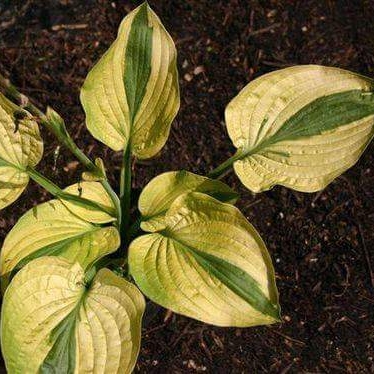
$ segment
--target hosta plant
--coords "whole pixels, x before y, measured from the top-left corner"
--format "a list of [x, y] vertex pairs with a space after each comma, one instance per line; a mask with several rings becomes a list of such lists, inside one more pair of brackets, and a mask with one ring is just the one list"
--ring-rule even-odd
[[[228, 132], [238, 152], [204, 177], [187, 171], [170, 171], [156, 177], [145, 186], [138, 201], [133, 201], [131, 182], [133, 161], [155, 157], [165, 143], [180, 104], [176, 50], [172, 39], [148, 4], [144, 3], [129, 14], [120, 25], [117, 39], [89, 73], [81, 90], [81, 100], [86, 116], [86, 124], [92, 135], [107, 146], [123, 155], [119, 186], [110, 186], [106, 176], [104, 159], [90, 160], [74, 143], [61, 116], [50, 108], [42, 112], [3, 77], [0, 82], [0, 209], [16, 201], [31, 179], [52, 194], [53, 199], [33, 207], [21, 217], [6, 237], [1, 249], [0, 270], [3, 299], [1, 318], [1, 345], [8, 373], [127, 373], [133, 370], [140, 347], [142, 317], [146, 304], [145, 297], [172, 311], [213, 325], [244, 327], [276, 323], [281, 318], [273, 266], [264, 241], [235, 205], [239, 195], [219, 179], [232, 168], [244, 185], [253, 192], [260, 192], [279, 184], [299, 191], [310, 192], [319, 191], [356, 162], [373, 136], [374, 128], [374, 84], [371, 79], [341, 69], [311, 65], [291, 67], [265, 75], [249, 83], [227, 106], [225, 115]], [[43, 143], [38, 126], [50, 130], [64, 147], [70, 150], [83, 165], [85, 171], [76, 184], [62, 188], [35, 170], [43, 154]]]

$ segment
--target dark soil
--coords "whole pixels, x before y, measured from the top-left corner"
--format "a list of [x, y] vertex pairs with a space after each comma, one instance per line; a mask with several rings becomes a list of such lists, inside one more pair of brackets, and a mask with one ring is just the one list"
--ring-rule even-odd
[[[193, 372], [224, 373], [338, 373], [342, 372], [357, 373], [374, 372], [374, 281], [370, 275], [370, 266], [374, 268], [374, 191], [374, 144], [372, 144], [357, 165], [318, 194], [302, 194], [280, 187], [255, 196], [244, 189], [233, 174], [225, 179], [241, 193], [240, 207], [249, 220], [256, 226], [266, 241], [274, 262], [283, 313], [283, 322], [274, 326], [243, 329], [212, 327], [178, 315], [167, 315], [166, 311], [151, 304], [144, 326], [142, 346], [136, 371], [146, 373], [182, 373]], [[157, 159], [135, 166], [136, 178], [134, 187], [140, 188], [154, 176], [163, 171], [185, 169], [204, 174], [234, 152], [222, 119], [225, 106], [248, 81], [269, 71], [291, 65], [312, 63], [343, 67], [374, 77], [374, 2], [370, 0], [323, 1], [319, 0], [252, 0], [210, 0], [150, 0], [151, 4], [159, 15], [176, 42], [178, 50], [182, 105], [167, 144]], [[81, 85], [89, 69], [114, 39], [121, 19], [137, 4], [133, 1], [79, 0], [0, 0], [0, 71], [8, 75], [23, 92], [33, 97], [44, 107], [49, 104], [61, 113], [76, 141], [92, 157], [99, 155], [105, 159], [111, 181], [117, 188], [120, 157], [92, 139], [85, 128], [83, 114], [78, 98]], [[54, 158], [57, 143], [43, 130], [46, 147], [44, 160], [39, 167], [42, 172], [62, 185], [74, 183], [79, 177], [79, 169], [70, 153], [62, 149], [56, 164]], [[32, 206], [51, 197], [32, 184], [18, 202], [0, 213], [0, 242], [20, 215]]]

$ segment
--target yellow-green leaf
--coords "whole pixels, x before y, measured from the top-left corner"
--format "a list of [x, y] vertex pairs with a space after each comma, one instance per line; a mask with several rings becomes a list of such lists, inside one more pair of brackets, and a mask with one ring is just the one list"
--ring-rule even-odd
[[259, 235], [253, 227], [233, 205], [223, 203], [205, 194], [195, 192], [182, 195], [173, 202], [165, 217], [166, 227], [158, 232], [141, 236], [132, 242], [129, 249], [129, 262], [130, 272], [140, 289], [155, 302], [178, 313], [212, 324], [222, 326], [249, 326], [273, 323], [279, 319], [278, 297], [272, 263], [265, 245]]
[[22, 216], [6, 237], [0, 255], [0, 275], [2, 279], [2, 289], [5, 290], [11, 276], [28, 262], [42, 256], [61, 256], [70, 260], [79, 262], [83, 268], [87, 268], [98, 259], [114, 251], [119, 247], [120, 241], [118, 230], [112, 226], [100, 227], [80, 218], [74, 214], [59, 200], [53, 200], [34, 207]]
[[130, 373], [134, 367], [139, 350], [141, 334], [141, 320], [145, 306], [144, 298], [135, 286], [105, 269], [100, 270], [88, 284], [83, 269], [78, 263], [72, 264], [66, 260], [58, 257], [43, 257], [30, 262], [16, 275], [5, 293], [1, 316], [1, 342], [3, 355], [8, 372], [18, 374], [31, 373]]
[[231, 101], [226, 110], [226, 120], [229, 134], [238, 151], [235, 157], [234, 170], [246, 187], [255, 192], [266, 190], [277, 184], [305, 192], [313, 192], [323, 188], [357, 161], [374, 134], [374, 80], [341, 69], [311, 65], [283, 69], [263, 76], [250, 83]]
[[43, 153], [43, 144], [39, 132], [38, 126], [29, 113], [13, 104], [0, 93], [0, 190], [0, 209], [4, 208], [16, 200], [26, 187], [29, 181], [29, 177], [26, 171], [27, 167], [37, 165], [41, 158]]
[[100, 158], [96, 158], [95, 160], [95, 164], [97, 167], [99, 171], [98, 172], [94, 172], [86, 171], [82, 173], [82, 179], [86, 181], [102, 181], [106, 179], [106, 172], [103, 160]]
[[152, 232], [158, 231], [165, 227], [164, 217], [167, 211], [170, 207], [175, 199], [181, 195], [188, 192], [201, 192], [209, 195], [223, 202], [235, 203], [239, 195], [225, 184], [217, 180], [211, 179], [185, 171], [177, 171], [175, 172], [167, 172], [160, 175], [151, 180], [142, 191], [139, 199], [138, 206], [142, 216], [141, 228], [145, 231]]
[[[100, 204], [107, 209], [106, 210], [115, 212], [115, 207], [111, 198], [108, 194], [103, 186], [98, 182], [81, 182], [70, 186], [65, 189], [65, 192], [82, 197]], [[111, 215], [101, 210], [95, 209], [89, 206], [78, 205], [72, 201], [62, 200], [65, 206], [73, 213], [82, 219], [92, 223], [102, 224], [112, 222], [116, 220], [115, 214]]]
[[152, 157], [162, 148], [166, 141], [170, 130], [170, 126], [179, 108], [179, 95], [178, 76], [176, 64], [176, 51], [174, 43], [157, 16], [147, 4], [144, 3], [126, 16], [120, 26], [117, 38], [105, 54], [89, 73], [82, 89], [81, 99], [86, 115], [87, 126], [92, 135], [116, 151], [130, 147], [132, 154], [139, 158], [144, 159]]

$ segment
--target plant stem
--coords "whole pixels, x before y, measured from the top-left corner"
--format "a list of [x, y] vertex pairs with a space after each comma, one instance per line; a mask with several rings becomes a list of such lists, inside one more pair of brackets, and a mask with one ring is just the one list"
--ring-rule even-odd
[[111, 215], [115, 214], [114, 210], [108, 208], [103, 205], [82, 197], [68, 193], [64, 191], [54, 183], [34, 169], [30, 167], [27, 167], [26, 171], [30, 177], [32, 179], [43, 188], [54, 196], [58, 198], [70, 201], [73, 201], [79, 205], [83, 207], [89, 206], [95, 209], [101, 210]]
[[141, 230], [140, 225], [142, 220], [141, 217], [138, 217], [134, 223], [129, 227], [129, 239], [131, 240], [135, 239]]
[[122, 217], [120, 228], [121, 237], [124, 239], [124, 244], [126, 245], [129, 243], [130, 235], [129, 227], [130, 223], [131, 193], [131, 180], [132, 176], [131, 163], [132, 159], [131, 155], [130, 146], [128, 145], [123, 153], [123, 157], [121, 170], [120, 183], [120, 197]]
[[[52, 132], [62, 145], [69, 149], [88, 171], [95, 173], [101, 173], [101, 170], [94, 164], [90, 158], [85, 155], [66, 131], [62, 132], [57, 130], [58, 129], [46, 115], [29, 100], [29, 98], [19, 92], [5, 77], [0, 74], [0, 88], [4, 94], [17, 103], [23, 108], [30, 112], [34, 116], [40, 119], [40, 123], [45, 126], [48, 130]], [[100, 182], [106, 191], [111, 198], [116, 210], [117, 219], [120, 225], [121, 215], [120, 202], [117, 195], [112, 188], [106, 179], [101, 181]]]
[[216, 168], [208, 173], [208, 178], [218, 179], [222, 178], [226, 172], [230, 171], [232, 168], [233, 163], [238, 160], [242, 157], [242, 154], [238, 152], [237, 151], [234, 155], [225, 161]]

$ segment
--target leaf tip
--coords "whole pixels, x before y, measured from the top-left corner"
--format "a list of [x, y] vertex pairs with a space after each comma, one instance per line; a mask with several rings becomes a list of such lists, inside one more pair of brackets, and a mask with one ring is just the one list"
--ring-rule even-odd
[[275, 306], [274, 304], [274, 309], [272, 315], [270, 316], [274, 318], [274, 323], [278, 323], [283, 322], [281, 312], [281, 308], [278, 302]]

